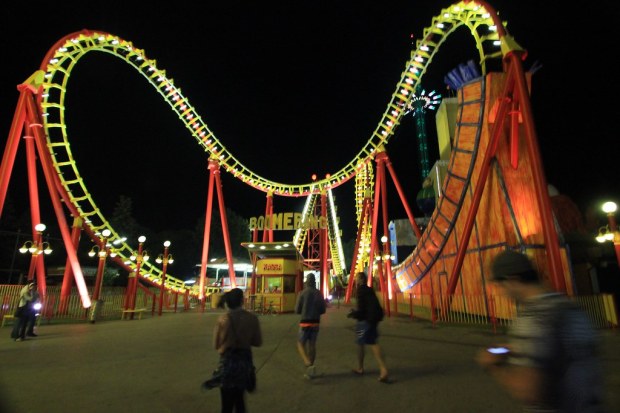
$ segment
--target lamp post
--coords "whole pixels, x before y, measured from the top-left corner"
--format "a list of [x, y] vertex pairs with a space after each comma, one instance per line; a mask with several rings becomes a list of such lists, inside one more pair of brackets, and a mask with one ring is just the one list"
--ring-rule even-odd
[[615, 214], [617, 210], [617, 203], [609, 201], [602, 204], [602, 210], [607, 214], [608, 220], [608, 226], [599, 228], [599, 233], [596, 239], [599, 242], [612, 241], [614, 245], [615, 252], [619, 269], [620, 267], [620, 233], [618, 230]]
[[[32, 254], [27, 280], [30, 281], [34, 278], [34, 272], [38, 265], [38, 260], [42, 258], [42, 254], [47, 255], [51, 254], [52, 250], [48, 242], [43, 242], [43, 233], [46, 228], [45, 224], [40, 223], [35, 225], [35, 235], [33, 241], [27, 241], [19, 248], [19, 252], [23, 254], [28, 253]], [[44, 272], [38, 275], [44, 280], [45, 276]], [[42, 264], [39, 271], [45, 271]]]
[[92, 247], [88, 254], [91, 257], [98, 256], [99, 260], [98, 265], [96, 276], [95, 287], [93, 295], [93, 300], [97, 301], [100, 297], [102, 287], [104, 270], [109, 250], [107, 243], [107, 239], [111, 234], [110, 230], [107, 229], [101, 232], [100, 244]]
[[91, 308], [89, 319], [91, 323], [95, 323], [103, 305], [103, 301], [100, 299], [103, 282], [107, 255], [112, 257], [116, 256], [115, 250], [111, 249], [108, 240], [111, 234], [111, 230], [106, 229], [101, 232], [100, 242], [99, 245], [94, 245], [88, 253], [90, 257], [98, 256], [98, 264], [96, 276], [95, 287], [93, 295], [93, 305]]
[[162, 273], [160, 289], [159, 304], [158, 315], [161, 316], [163, 308], [163, 299], [165, 291], [165, 285], [167, 265], [172, 264], [174, 260], [171, 254], [169, 254], [170, 241], [165, 241], [163, 245], [164, 245], [164, 253], [159, 255], [156, 260], [157, 264], [162, 264]]
[[[137, 255], [131, 255], [130, 258], [132, 261], [136, 261], [136, 268], [134, 273], [130, 277], [128, 288], [128, 298], [126, 308], [127, 309], [135, 310], [138, 280], [138, 277], [140, 273], [141, 265], [143, 261], [148, 261], [149, 257], [148, 252], [144, 248], [144, 243], [146, 240], [146, 236], [140, 236], [138, 239], [139, 243]], [[133, 312], [131, 316], [133, 319]]]
[[392, 271], [391, 267], [394, 259], [394, 256], [390, 254], [389, 238], [384, 234], [381, 238], [382, 247], [383, 251], [382, 260], [384, 264], [385, 271], [387, 282], [387, 296], [388, 302], [386, 305], [388, 312], [390, 316], [389, 301], [394, 300], [394, 310], [397, 311], [397, 295], [393, 295]]

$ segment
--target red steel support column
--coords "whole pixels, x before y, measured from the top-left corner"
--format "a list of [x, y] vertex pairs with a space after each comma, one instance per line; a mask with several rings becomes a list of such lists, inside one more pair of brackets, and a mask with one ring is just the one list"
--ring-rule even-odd
[[327, 210], [326, 193], [324, 189], [320, 193], [321, 213], [322, 222], [324, 225], [320, 226], [320, 269], [321, 267], [320, 276], [320, 289], [323, 293], [323, 297], [326, 298], [329, 294], [329, 276], [328, 259], [329, 243], [327, 231]]
[[[45, 286], [45, 282], [44, 265], [38, 264], [43, 257], [38, 252], [42, 242], [42, 234], [35, 230], [35, 226], [41, 223], [37, 176], [35, 146], [34, 137], [30, 135], [30, 128], [26, 127], [27, 134], [24, 138], [26, 145], [27, 170], [31, 220], [33, 240], [37, 249], [37, 253], [31, 255], [31, 261], [27, 278], [29, 282], [34, 279], [35, 269], [37, 273], [38, 286]], [[44, 273], [39, 273], [41, 268]]]
[[14, 115], [3, 155], [2, 162], [0, 165], [0, 217], [2, 216], [3, 208], [6, 198], [7, 191], [15, 160], [26, 116], [25, 105], [27, 97], [31, 94], [26, 93], [27, 87], [24, 85], [19, 85], [20, 94]]
[[513, 52], [507, 55], [510, 65], [512, 76], [516, 84], [516, 92], [523, 117], [526, 146], [531, 163], [536, 195], [542, 220], [546, 251], [548, 256], [548, 262], [550, 273], [550, 277], [554, 282], [555, 289], [560, 292], [567, 292], [559, 245], [559, 241], [553, 217], [546, 178], [538, 145], [538, 141], [533, 119], [526, 79], [521, 62], [521, 53]]
[[160, 288], [158, 315], [161, 316], [163, 312], [163, 299], [165, 291], [165, 284], [167, 267], [169, 260], [169, 250], [170, 242], [166, 241], [164, 244], [164, 250], [162, 264], [162, 278]]
[[[65, 314], [67, 310], [68, 301], [71, 294], [71, 290], [73, 283], [73, 276], [69, 259], [67, 259], [61, 289], [59, 307], [59, 311], [61, 314]], [[81, 234], [82, 220], [80, 217], [75, 217], [73, 221], [71, 236], [72, 243], [77, 250]]]
[[99, 248], [98, 255], [98, 266], [96, 276], [95, 286], [93, 294], [93, 300], [99, 300], [101, 292], [103, 281], [106, 262], [109, 251], [108, 250], [107, 243], [108, 237], [110, 234], [109, 230], [104, 230], [98, 244]]
[[387, 279], [386, 287], [387, 289], [387, 297], [388, 301], [386, 305], [388, 316], [391, 316], [390, 306], [389, 304], [393, 297], [392, 276], [390, 253], [390, 240], [388, 230], [388, 213], [387, 190], [385, 168], [385, 162], [387, 159], [387, 154], [382, 162], [383, 171], [381, 179], [382, 191], [381, 197], [382, 201], [382, 215], [383, 235], [387, 240], [383, 244], [382, 261], [385, 266], [385, 275]]
[[[251, 295], [255, 295], [256, 293], [256, 265], [257, 257], [255, 253], [251, 253], [253, 254], [250, 254], [251, 258], [252, 269], [251, 280]], [[253, 242], [257, 242], [258, 238], [258, 228], [254, 228], [252, 231], [252, 240]]]
[[214, 176], [211, 162], [209, 162], [209, 166], [208, 168], [210, 173], [206, 209], [205, 223], [203, 239], [203, 246], [201, 262], [201, 266], [199, 286], [199, 298], [201, 302], [203, 312], [205, 308], [205, 289], [207, 269], [210, 238], [210, 227], [212, 215], [213, 192], [214, 180]]
[[369, 266], [369, 271], [367, 285], [372, 288], [372, 276], [375, 258], [377, 239], [377, 230], [380, 199], [382, 176], [384, 174], [385, 170], [382, 158], [378, 153], [375, 159], [377, 166], [377, 173], [375, 177], [375, 188], [372, 218], [371, 238], [370, 243]]
[[106, 255], [100, 255], [98, 260], [98, 264], [96, 276], [95, 287], [93, 294], [93, 301], [99, 300], [101, 292], [102, 287], [103, 277], [106, 261]]
[[40, 159], [59, 227], [68, 256], [70, 260], [83, 307], [88, 309], [91, 305], [91, 302], [80, 265], [77, 256], [77, 252], [72, 243], [58, 190], [55, 186], [56, 182], [54, 178], [55, 174], [50, 156], [45, 143], [45, 138], [41, 130], [40, 116], [33, 96], [26, 101], [28, 119], [34, 135], [36, 144]]
[[[138, 280], [140, 272], [142, 262], [143, 258], [143, 245], [145, 240], [142, 236], [141, 239], [142, 241], [139, 242], [138, 251], [136, 259], [136, 267], [133, 278], [130, 276], [130, 286], [128, 286], [128, 291], [129, 297], [128, 304], [126, 309], [134, 310], [136, 306], [136, 300], [138, 284], [139, 284]], [[134, 313], [131, 313], [130, 318], [133, 319]]]
[[264, 217], [263, 236], [262, 242], [273, 242], [273, 233], [272, 229], [273, 223], [273, 192], [267, 192], [266, 201], [266, 205]]
[[415, 218], [410, 208], [396, 174], [394, 170], [390, 160], [386, 155], [386, 165], [391, 176], [394, 184], [400, 197], [401, 201], [406, 212], [413, 230], [416, 235], [417, 239], [420, 240], [422, 236], [420, 230], [415, 221]]
[[237, 286], [234, 267], [234, 258], [233, 258], [230, 240], [230, 236], [228, 228], [226, 212], [223, 193], [221, 184], [219, 167], [219, 163], [214, 161], [217, 167], [212, 171], [215, 176], [216, 186], [219, 204], [220, 216], [226, 255], [228, 264], [230, 281], [231, 283], [231, 288], [236, 288]]

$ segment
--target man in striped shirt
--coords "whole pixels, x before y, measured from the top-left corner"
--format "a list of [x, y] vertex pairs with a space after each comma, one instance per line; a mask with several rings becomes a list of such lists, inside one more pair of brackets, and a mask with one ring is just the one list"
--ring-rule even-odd
[[583, 311], [563, 294], [552, 292], [541, 281], [529, 258], [523, 254], [507, 250], [496, 256], [492, 265], [493, 281], [518, 303], [518, 315], [508, 335], [508, 344], [496, 348], [484, 349], [479, 352], [477, 362], [515, 398], [522, 403], [525, 412], [552, 412], [597, 413], [604, 411], [601, 395], [603, 391], [602, 374], [598, 351], [598, 338]]

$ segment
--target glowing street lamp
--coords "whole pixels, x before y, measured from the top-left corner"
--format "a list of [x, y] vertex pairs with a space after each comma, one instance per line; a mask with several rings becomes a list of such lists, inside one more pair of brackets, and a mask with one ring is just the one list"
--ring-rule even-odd
[[99, 260], [98, 265], [96, 276], [95, 289], [93, 295], [93, 300], [99, 300], [100, 297], [103, 279], [103, 275], [105, 267], [106, 259], [109, 253], [109, 247], [107, 244], [108, 237], [111, 235], [111, 230], [106, 229], [101, 232], [100, 243], [99, 245], [94, 245], [91, 249], [88, 254], [91, 257], [98, 256]]
[[[396, 297], [392, 291], [392, 272], [391, 265], [394, 258], [389, 252], [390, 249], [387, 235], [384, 234], [380, 240], [382, 244], [382, 254], [375, 255], [375, 262], [372, 269], [376, 269], [380, 267], [381, 272], [378, 274], [385, 274], [387, 285], [382, 293], [384, 300], [384, 306], [389, 317], [391, 315], [389, 302], [394, 298], [394, 304], [396, 309]], [[383, 285], [381, 287], [383, 291]]]
[[[131, 261], [136, 261], [136, 268], [134, 273], [130, 277], [128, 286], [127, 290], [128, 298], [126, 308], [127, 309], [135, 310], [136, 300], [138, 281], [138, 277], [140, 273], [141, 266], [143, 261], [148, 261], [149, 257], [148, 252], [144, 248], [144, 243], [146, 240], [146, 236], [141, 236], [138, 238], [139, 244], [137, 254], [133, 254], [129, 257]], [[133, 313], [131, 313], [131, 318], [133, 318]]]
[[391, 301], [393, 297], [392, 286], [392, 273], [391, 266], [393, 257], [390, 253], [390, 249], [387, 236], [383, 235], [381, 238], [382, 247], [383, 251], [382, 259], [384, 263], [385, 272], [387, 280], [388, 298]]
[[162, 273], [160, 289], [159, 304], [158, 315], [161, 316], [163, 309], [163, 299], [165, 291], [165, 285], [167, 266], [169, 264], [173, 264], [174, 260], [171, 254], [169, 254], [170, 241], [165, 241], [163, 245], [164, 245], [164, 253], [159, 255], [155, 261], [159, 264], [163, 264], [162, 269]]
[[91, 323], [95, 323], [98, 314], [103, 303], [100, 298], [104, 276], [103, 278], [106, 262], [107, 255], [113, 256], [117, 255], [114, 250], [110, 250], [110, 246], [108, 243], [108, 239], [111, 234], [111, 230], [106, 229], [101, 232], [100, 243], [99, 245], [94, 245], [88, 253], [90, 257], [98, 256], [99, 260], [96, 276], [95, 287], [93, 295], [93, 306], [91, 307], [90, 320]]
[[[36, 232], [33, 241], [27, 241], [19, 248], [19, 252], [23, 254], [30, 253], [32, 256], [27, 279], [30, 281], [34, 278], [34, 272], [37, 265], [37, 260], [44, 255], [49, 255], [53, 251], [48, 242], [43, 242], [43, 233], [46, 228], [46, 224], [39, 223], [34, 226]], [[44, 278], [44, 273], [39, 275]], [[40, 269], [44, 269], [42, 265]]]
[[618, 230], [617, 223], [615, 217], [615, 213], [617, 210], [617, 204], [614, 202], [608, 201], [610, 202], [605, 202], [602, 206], [602, 211], [606, 213], [608, 218], [608, 226], [599, 228], [599, 233], [595, 240], [602, 243], [607, 241], [611, 241], [614, 243], [614, 247], [619, 268], [620, 266], [620, 233]]

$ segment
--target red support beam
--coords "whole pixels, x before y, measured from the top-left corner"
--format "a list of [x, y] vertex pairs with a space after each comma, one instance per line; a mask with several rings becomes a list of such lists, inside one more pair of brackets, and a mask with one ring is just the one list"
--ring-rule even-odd
[[267, 194], [266, 199], [266, 203], [264, 219], [263, 236], [263, 242], [273, 242], [273, 232], [272, 228], [273, 224], [272, 219], [273, 221], [273, 192], [269, 191]]
[[394, 170], [391, 162], [389, 158], [386, 153], [386, 165], [391, 176], [393, 182], [396, 188], [403, 206], [405, 210], [413, 230], [416, 235], [417, 239], [420, 240], [422, 235], [419, 228], [415, 222], [415, 218], [407, 201], [397, 176]]
[[526, 78], [521, 62], [522, 53], [512, 52], [507, 55], [506, 59], [508, 60], [513, 73], [518, 101], [520, 105], [524, 124], [526, 148], [530, 159], [537, 201], [541, 216], [549, 269], [550, 277], [557, 292], [567, 292], [559, 245], [559, 241], [553, 217], [551, 203], [549, 198], [547, 181], [545, 175], [539, 148], [537, 135], [534, 124]]
[[388, 230], [388, 213], [387, 190], [385, 168], [385, 164], [388, 158], [387, 159], [387, 153], [385, 157], [382, 161], [382, 165], [383, 171], [381, 175], [382, 183], [381, 181], [382, 191], [381, 197], [382, 207], [382, 214], [383, 236], [386, 240], [383, 244], [381, 262], [385, 266], [386, 288], [386, 296], [387, 300], [385, 304], [388, 316], [391, 316], [390, 306], [390, 302], [393, 298], [392, 281], [391, 261], [390, 256], [390, 240]]
[[[61, 314], [65, 314], [67, 310], [68, 302], [70, 296], [73, 283], [73, 275], [69, 259], [67, 259], [65, 267], [61, 289], [59, 307], [59, 311]], [[80, 217], [75, 217], [73, 221], [71, 236], [71, 240], [77, 251], [81, 235], [82, 221]]]
[[[224, 241], [225, 250], [228, 264], [231, 287], [236, 288], [237, 286], [234, 267], [234, 258], [232, 254], [232, 250], [230, 240], [230, 235], [229, 233], [224, 199], [220, 177], [219, 164], [220, 163], [214, 162], [218, 168], [213, 168], [211, 172], [215, 175], [216, 186], [219, 204], [220, 215]], [[270, 237], [273, 237], [272, 232]]]
[[320, 236], [320, 289], [325, 299], [329, 294], [329, 282], [328, 257], [329, 243], [327, 231], [327, 209], [326, 194], [325, 190], [322, 190], [320, 195], [321, 211], [322, 222], [326, 225], [319, 228]]
[[208, 257], [210, 238], [210, 229], [212, 214], [213, 193], [215, 176], [212, 172], [212, 166], [210, 161], [209, 163], [209, 172], [210, 170], [206, 209], [205, 224], [204, 229], [200, 276], [199, 285], [199, 298], [201, 301], [202, 308], [204, 312], [206, 279], [208, 261]]
[[3, 155], [2, 162], [0, 165], [0, 218], [2, 215], [3, 209], [10, 179], [14, 165], [14, 163], [26, 117], [26, 100], [29, 95], [28, 89], [25, 85], [21, 85], [17, 88], [20, 90], [20, 96], [17, 103], [16, 108]]
[[36, 101], [35, 96], [31, 96], [26, 102], [26, 108], [28, 125], [32, 130], [37, 149], [52, 203], [67, 254], [71, 264], [76, 283], [82, 302], [83, 308], [90, 308], [91, 302], [80, 265], [77, 256], [77, 252], [72, 243], [71, 238], [61, 200], [59, 196], [60, 192], [56, 186], [58, 178], [54, 170], [50, 154], [46, 145], [46, 140], [42, 130], [42, 124]]

